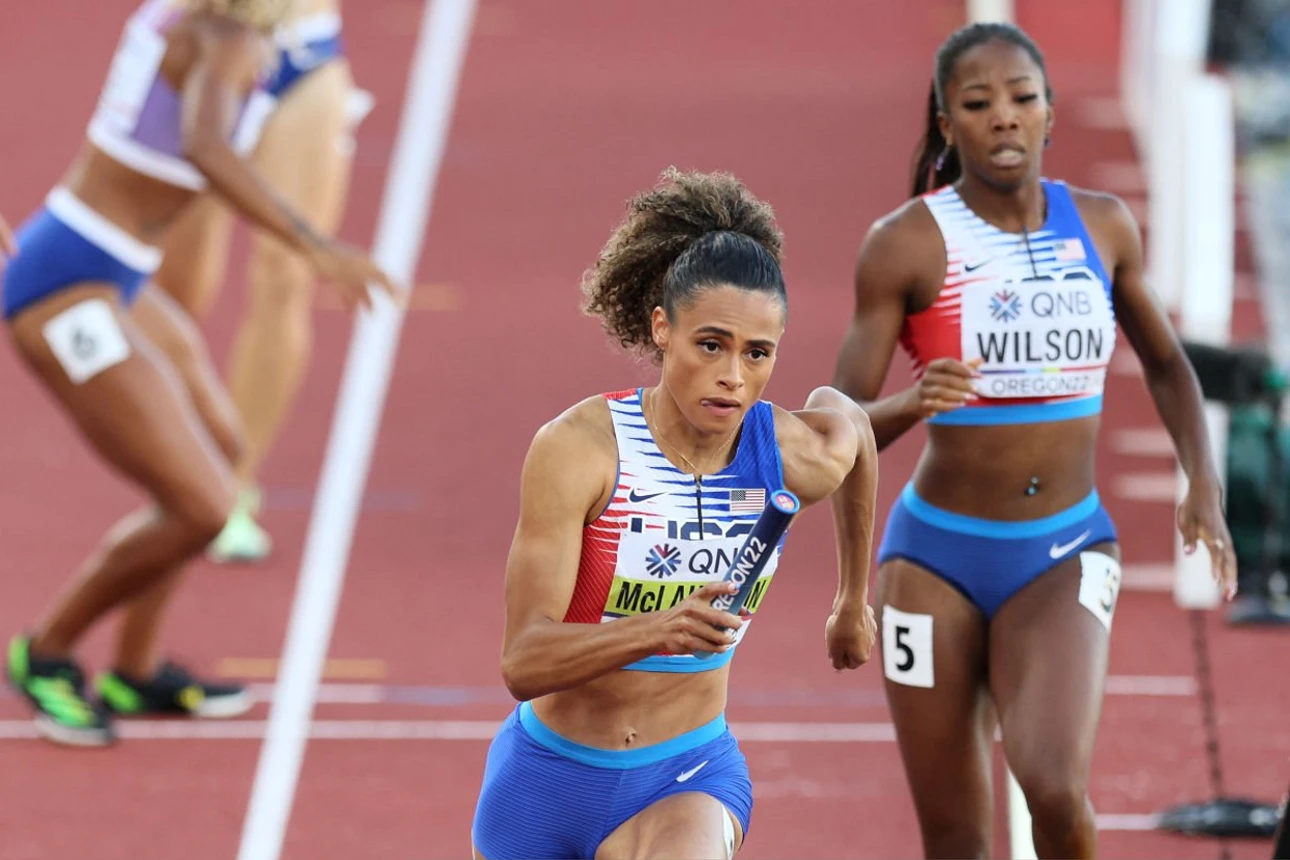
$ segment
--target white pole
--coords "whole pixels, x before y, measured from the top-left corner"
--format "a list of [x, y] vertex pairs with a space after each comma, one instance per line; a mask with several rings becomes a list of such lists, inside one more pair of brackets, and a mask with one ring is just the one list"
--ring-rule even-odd
[[1120, 78], [1121, 102], [1140, 161], [1146, 171], [1152, 157], [1151, 148], [1153, 141], [1150, 132], [1154, 89], [1154, 67], [1155, 61], [1157, 0], [1124, 0], [1122, 18], [1121, 73]]
[[[378, 299], [370, 313], [360, 314], [355, 325], [308, 532], [279, 675], [241, 839], [238, 860], [277, 860], [283, 845], [324, 659], [327, 653], [356, 520], [401, 329], [403, 311], [388, 300]], [[398, 283], [412, 284], [428, 218], [474, 12], [475, 0], [434, 0], [425, 5], [396, 144], [387, 178], [373, 257]]]
[[996, 22], [1011, 23], [1014, 19], [1014, 0], [967, 0], [966, 7], [967, 18], [970, 23], [985, 22]]
[[[1235, 135], [1232, 96], [1228, 82], [1214, 75], [1198, 75], [1191, 80], [1186, 92], [1187, 105], [1184, 153], [1185, 185], [1184, 204], [1183, 285], [1180, 326], [1182, 338], [1218, 347], [1229, 345], [1234, 281], [1235, 209]], [[1174, 595], [1177, 605], [1186, 608], [1212, 608], [1220, 603], [1221, 591], [1212, 578], [1209, 554], [1201, 547], [1191, 557], [1183, 554], [1181, 536], [1175, 536], [1177, 564]], [[1227, 411], [1221, 404], [1206, 403], [1205, 411], [1212, 452], [1221, 477], [1225, 475]], [[1186, 480], [1179, 469], [1179, 496], [1186, 492]]]
[[1185, 171], [1183, 151], [1184, 118], [1192, 109], [1184, 97], [1189, 84], [1202, 70], [1205, 51], [1209, 0], [1162, 0], [1156, 5], [1155, 56], [1152, 66], [1152, 85], [1149, 133], [1151, 140], [1148, 168], [1150, 233], [1149, 260], [1150, 282], [1168, 308], [1176, 311], [1181, 304], [1183, 239], [1183, 188], [1190, 178]]

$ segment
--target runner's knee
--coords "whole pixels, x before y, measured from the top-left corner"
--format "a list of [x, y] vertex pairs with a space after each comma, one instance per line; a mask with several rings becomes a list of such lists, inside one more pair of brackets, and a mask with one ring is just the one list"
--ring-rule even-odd
[[1016, 774], [1032, 816], [1041, 829], [1051, 832], [1060, 832], [1072, 829], [1078, 824], [1085, 812], [1087, 801], [1084, 781], [1078, 776], [1079, 768], [1068, 762], [1062, 762], [1059, 757], [1041, 757], [1047, 760]]
[[230, 474], [226, 479], [178, 494], [174, 498], [163, 500], [162, 506], [166, 513], [183, 526], [185, 534], [194, 547], [203, 547], [215, 538], [223, 528], [234, 507], [236, 500], [235, 485]]

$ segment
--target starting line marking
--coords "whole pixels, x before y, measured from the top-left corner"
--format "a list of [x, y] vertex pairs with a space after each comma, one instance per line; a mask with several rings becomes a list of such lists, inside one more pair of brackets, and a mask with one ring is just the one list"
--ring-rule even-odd
[[1106, 678], [1105, 695], [1185, 697], [1196, 695], [1198, 691], [1196, 679], [1189, 675], [1111, 675]]
[[1159, 816], [1155, 814], [1096, 814], [1095, 819], [1097, 829], [1101, 831], [1145, 831], [1158, 829], [1159, 823]]
[[[388, 673], [388, 666], [385, 660], [379, 659], [345, 658], [331, 658], [324, 662], [323, 677], [332, 679], [365, 680], [376, 680], [385, 678]], [[278, 673], [281, 664], [279, 658], [224, 658], [218, 662], [215, 672], [223, 678], [261, 679], [274, 679]]]

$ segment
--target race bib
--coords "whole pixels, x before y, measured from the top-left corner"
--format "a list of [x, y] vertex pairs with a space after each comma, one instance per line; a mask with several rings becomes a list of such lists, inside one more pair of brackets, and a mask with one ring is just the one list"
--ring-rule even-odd
[[961, 298], [961, 349], [964, 362], [983, 359], [975, 390], [983, 398], [1041, 398], [1096, 395], [1102, 392], [1108, 363], [1115, 344], [1116, 328], [1113, 309], [1102, 281], [1087, 267], [1079, 266], [1037, 279], [1002, 281], [991, 278], [963, 284]]
[[928, 688], [934, 688], [934, 660], [933, 617], [929, 614], [907, 613], [886, 604], [882, 609], [883, 645], [882, 651], [885, 676], [894, 682], [909, 686]]
[[1117, 560], [1101, 552], [1082, 552], [1079, 557], [1081, 564], [1081, 581], [1078, 598], [1080, 603], [1092, 613], [1109, 631], [1111, 627], [1122, 579], [1122, 568]]
[[42, 332], [50, 348], [73, 384], [82, 384], [103, 371], [126, 360], [132, 353], [127, 336], [122, 332], [112, 308], [103, 298], [91, 298], [78, 303], [60, 312], [45, 323]]
[[[706, 584], [722, 580], [745, 537], [743, 533], [723, 537], [715, 536], [702, 540], [677, 540], [658, 534], [622, 534], [619, 544], [614, 576], [602, 615], [602, 621], [672, 608], [683, 601], [694, 591]], [[748, 617], [756, 613], [773, 578], [778, 558], [776, 551], [766, 565], [743, 606], [743, 611]], [[741, 640], [750, 625], [747, 617], [744, 624], [735, 634], [735, 643]]]

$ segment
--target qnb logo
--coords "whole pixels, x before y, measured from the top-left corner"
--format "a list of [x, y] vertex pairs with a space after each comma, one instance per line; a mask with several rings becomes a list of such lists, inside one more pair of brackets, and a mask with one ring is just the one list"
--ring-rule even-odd
[[682, 553], [678, 547], [663, 544], [651, 548], [647, 554], [646, 563], [646, 570], [649, 575], [658, 578], [669, 577], [675, 573], [680, 563]]
[[1020, 296], [1011, 290], [1003, 289], [991, 295], [989, 305], [991, 316], [996, 320], [1007, 322], [1017, 319], [1021, 312], [1022, 304]]
[[[762, 560], [769, 546], [758, 537], [750, 537], [743, 550], [737, 558], [730, 579], [741, 590], [754, 571], [760, 568]], [[712, 605], [719, 610], [727, 611], [733, 606], [738, 594], [737, 590], [735, 594], [721, 595], [714, 599]]]

